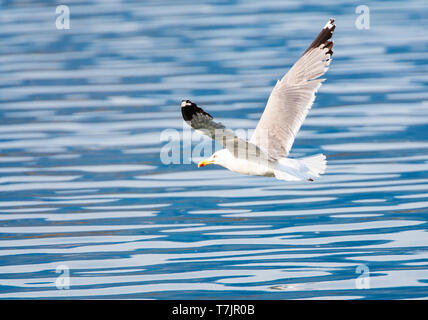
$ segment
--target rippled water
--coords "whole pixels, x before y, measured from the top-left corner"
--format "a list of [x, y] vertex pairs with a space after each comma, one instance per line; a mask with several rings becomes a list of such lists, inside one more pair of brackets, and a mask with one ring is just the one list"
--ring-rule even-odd
[[[56, 30], [56, 1], [2, 1], [0, 15], [0, 298], [146, 298], [150, 299], [199, 298], [235, 299], [428, 298], [428, 92], [428, 5], [425, 0], [397, 1], [369, 1], [370, 29], [362, 31], [355, 26], [357, 2], [341, 0], [315, 1], [175, 1], [67, 1], [71, 15], [71, 30]], [[218, 168], [197, 169], [194, 164], [164, 165], [160, 159], [160, 132], [172, 128], [183, 130], [179, 104], [182, 98], [194, 100], [232, 129], [254, 129], [272, 87], [307, 46], [329, 17], [336, 17], [335, 58], [309, 116], [297, 138], [291, 155], [297, 157], [323, 152], [329, 159], [328, 173], [315, 182], [288, 183], [269, 178], [243, 176]], [[69, 272], [70, 289], [59, 289]]]

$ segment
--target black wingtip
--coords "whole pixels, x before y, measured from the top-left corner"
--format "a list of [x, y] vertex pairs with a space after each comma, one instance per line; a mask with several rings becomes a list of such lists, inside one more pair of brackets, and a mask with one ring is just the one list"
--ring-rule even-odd
[[201, 114], [209, 116], [212, 120], [213, 117], [202, 109], [197, 106], [196, 104], [189, 100], [182, 100], [181, 105], [181, 110], [183, 118], [186, 121], [191, 121], [196, 114]]
[[333, 53], [332, 49], [334, 42], [332, 41], [328, 41], [331, 39], [336, 26], [334, 23], [335, 19], [334, 18], [330, 18], [329, 20], [323, 28], [316, 38], [307, 49], [304, 53], [304, 54], [310, 50], [314, 48], [319, 48], [317, 47], [324, 46], [321, 48], [327, 48], [329, 49], [327, 53], [331, 56]]

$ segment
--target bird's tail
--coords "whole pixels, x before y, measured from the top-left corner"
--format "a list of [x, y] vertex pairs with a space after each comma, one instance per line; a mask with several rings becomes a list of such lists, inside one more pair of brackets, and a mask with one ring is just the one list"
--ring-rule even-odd
[[321, 154], [316, 155], [300, 159], [296, 159], [284, 158], [280, 159], [277, 163], [274, 170], [275, 177], [280, 180], [292, 181], [307, 180], [312, 180], [312, 178], [319, 177], [319, 175], [324, 173], [326, 169], [327, 163], [325, 155]]
[[309, 173], [318, 178], [320, 174], [324, 174], [327, 166], [327, 163], [326, 156], [322, 154], [318, 154], [316, 155], [304, 158], [300, 160], [309, 170]]

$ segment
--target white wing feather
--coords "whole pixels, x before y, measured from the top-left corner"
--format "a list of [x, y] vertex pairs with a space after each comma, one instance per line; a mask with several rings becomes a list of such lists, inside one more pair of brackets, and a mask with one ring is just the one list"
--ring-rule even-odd
[[315, 99], [315, 94], [325, 79], [317, 79], [327, 71], [331, 58], [331, 48], [333, 44], [330, 39], [335, 26], [333, 24], [334, 20], [331, 18], [319, 35], [304, 54], [293, 66], [283, 78], [279, 80], [272, 91], [263, 114], [250, 141], [258, 146], [268, 154], [271, 160], [277, 160], [287, 155], [292, 147], [295, 137], [299, 130]]

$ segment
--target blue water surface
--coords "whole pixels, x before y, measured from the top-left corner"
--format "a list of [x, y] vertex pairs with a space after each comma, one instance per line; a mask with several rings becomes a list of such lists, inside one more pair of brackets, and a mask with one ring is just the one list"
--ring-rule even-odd
[[[65, 1], [70, 10], [70, 29], [56, 29], [57, 1], [0, 1], [0, 298], [276, 299], [403, 299], [428, 297], [428, 6], [427, 0], [363, 2], [342, 0], [192, 1], [177, 0], [149, 1]], [[192, 99], [231, 129], [254, 129], [274, 84], [298, 58], [331, 16], [336, 19], [334, 58], [315, 103], [294, 144], [292, 158], [323, 152], [328, 157], [328, 172], [315, 182], [286, 182], [264, 177], [241, 176], [218, 167], [197, 168], [189, 159], [185, 143], [180, 144], [185, 164], [164, 164], [159, 155], [166, 142], [160, 140], [163, 130], [176, 129], [185, 142], [180, 109], [181, 99]], [[356, 25], [358, 5], [366, 5], [370, 15], [368, 30]]]

